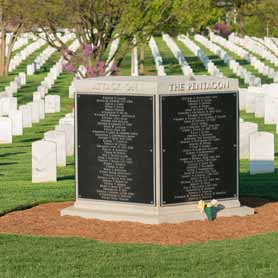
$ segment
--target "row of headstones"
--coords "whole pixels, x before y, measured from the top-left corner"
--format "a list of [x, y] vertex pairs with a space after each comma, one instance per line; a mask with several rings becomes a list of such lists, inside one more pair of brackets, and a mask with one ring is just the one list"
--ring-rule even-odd
[[278, 45], [277, 47], [278, 42], [277, 38], [271, 37], [266, 37], [263, 39], [256, 38], [259, 42], [264, 44], [264, 46], [268, 48], [272, 51], [273, 51], [276, 56], [278, 56]]
[[[229, 41], [230, 41], [243, 47], [247, 48], [254, 53], [259, 56], [273, 64], [273, 65], [278, 66], [278, 58], [264, 46], [263, 42], [259, 43], [256, 37], [256, 40], [255, 40], [248, 36], [246, 36], [243, 38], [236, 36], [233, 32], [229, 37]], [[271, 44], [271, 43], [272, 42], [268, 43]]]
[[[50, 70], [49, 74], [48, 75], [37, 89], [37, 92], [44, 96], [52, 86], [57, 78], [60, 74], [62, 72], [63, 64], [63, 59], [61, 58]], [[26, 75], [24, 72], [20, 73], [19, 73], [9, 85], [5, 87], [5, 91], [0, 93], [0, 98], [7, 97], [11, 97], [18, 92], [17, 91], [17, 90], [26, 84]], [[79, 44], [77, 40], [73, 42], [69, 48], [73, 51], [75, 51], [79, 46]], [[1, 113], [0, 111], [0, 115], [1, 117]]]
[[200, 43], [205, 47], [207, 48], [216, 55], [223, 59], [224, 63], [227, 64], [234, 74], [243, 79], [245, 84], [249, 84], [251, 86], [261, 86], [261, 80], [260, 78], [253, 75], [247, 70], [243, 67], [235, 60], [230, 57], [225, 50], [224, 50], [219, 46], [214, 43], [203, 36], [198, 34], [194, 35], [194, 39]]
[[264, 124], [278, 124], [278, 86], [277, 82], [272, 84], [266, 84], [261, 87], [250, 87], [247, 89], [240, 89], [239, 94], [239, 100], [240, 110], [244, 110], [248, 113], [254, 113], [256, 117], [260, 118], [264, 118]]
[[57, 182], [57, 167], [66, 167], [66, 160], [67, 156], [72, 156], [74, 153], [74, 120], [73, 113], [69, 113], [63, 118], [59, 120], [59, 125], [56, 126], [54, 130], [46, 132], [43, 139], [32, 143], [32, 183], [53, 182]]
[[[55, 130], [46, 132], [44, 135], [44, 139], [32, 143], [32, 183], [47, 182], [57, 182], [57, 167], [62, 167], [66, 166], [66, 157], [74, 155], [74, 113], [69, 113], [63, 118], [59, 120], [59, 125], [55, 127]], [[78, 40], [76, 40], [70, 45], [69, 49], [74, 52], [78, 49], [80, 45]], [[86, 70], [82, 68], [81, 70]]]
[[163, 60], [161, 56], [157, 45], [153, 37], [151, 37], [151, 39], [149, 41], [149, 46], [151, 50], [153, 58], [154, 58], [156, 68], [158, 76], [164, 76], [166, 75], [165, 70], [163, 64]]
[[[40, 86], [38, 87], [37, 92], [33, 93], [33, 102], [20, 106], [18, 111], [17, 108], [17, 99], [14, 97], [4, 97], [0, 98], [0, 125], [2, 128], [0, 131], [0, 144], [5, 144], [12, 143], [12, 135], [23, 135], [23, 128], [32, 126], [32, 123], [37, 123], [45, 117], [45, 113], [53, 113], [60, 112], [60, 96], [54, 95], [45, 96], [53, 85], [60, 74], [62, 73], [64, 60], [61, 57], [58, 62], [53, 66], [47, 76], [42, 82]], [[69, 48], [74, 51], [79, 47], [79, 43], [76, 41], [74, 41]]]
[[[48, 46], [45, 50], [38, 55], [34, 61], [34, 62], [28, 65], [27, 66], [27, 75], [32, 75], [41, 68], [52, 55], [57, 51], [56, 48], [52, 47], [53, 46]], [[70, 34], [68, 34], [60, 38], [63, 43], [66, 43], [71, 40], [74, 39], [75, 35], [72, 33]]]
[[273, 68], [266, 65], [261, 61], [253, 55], [251, 54], [246, 50], [239, 46], [235, 44], [231, 41], [226, 39], [211, 32], [210, 34], [210, 38], [212, 41], [217, 43], [235, 53], [242, 58], [252, 65], [259, 73], [269, 78], [273, 79], [275, 75], [278, 77]]
[[[24, 33], [17, 39], [13, 46], [12, 51], [15, 51], [21, 48], [29, 43], [29, 39], [31, 39], [30, 33]], [[6, 55], [9, 51], [9, 49], [10, 45], [9, 45], [11, 38], [12, 40], [13, 35], [12, 33], [8, 33], [6, 37]]]
[[240, 159], [249, 159], [249, 168], [250, 174], [270, 173], [274, 173], [274, 159], [275, 155], [274, 142], [274, 135], [269, 132], [258, 132], [258, 124], [250, 122], [245, 122], [241, 121], [240, 124]]
[[2, 110], [2, 115], [0, 118], [0, 144], [8, 144], [12, 143], [13, 136], [23, 135], [23, 128], [32, 127], [32, 123], [37, 123], [41, 120], [45, 118], [45, 113], [53, 113], [60, 112], [60, 96], [56, 95], [50, 95], [45, 97], [45, 99], [36, 100], [27, 104], [19, 106], [19, 109], [17, 109], [17, 99], [14, 97], [0, 99], [0, 106]]
[[182, 71], [184, 75], [188, 77], [192, 77], [193, 75], [193, 71], [192, 69], [185, 59], [184, 56], [179, 48], [175, 42], [169, 35], [164, 33], [162, 36], [163, 39], [175, 57], [177, 59]]
[[42, 39], [39, 39], [34, 42], [28, 45], [24, 49], [17, 53], [15, 55], [11, 60], [9, 66], [9, 72], [13, 71], [14, 70], [29, 56], [34, 52], [47, 43]]
[[[20, 72], [9, 84], [9, 85], [6, 86], [4, 91], [2, 92], [0, 92], [0, 99], [6, 97], [11, 97], [15, 94], [17, 93], [18, 89], [25, 85], [26, 83], [26, 75], [24, 72]], [[1, 111], [0, 114], [1, 116]]]
[[223, 78], [223, 75], [216, 66], [207, 56], [200, 48], [199, 46], [198, 46], [191, 40], [186, 36], [184, 35], [180, 35], [178, 36], [178, 40], [179, 40], [187, 47], [198, 57], [205, 67], [210, 75], [217, 77]]
[[40, 120], [45, 118], [45, 113], [53, 113], [60, 112], [60, 96], [54, 95], [45, 96], [53, 85], [58, 77], [61, 73], [63, 68], [63, 59], [61, 58], [51, 69], [46, 78], [42, 82], [37, 91], [33, 93], [33, 101], [24, 105], [20, 106], [17, 111], [17, 100], [15, 97], [11, 96], [0, 98], [0, 112], [2, 129], [0, 132], [0, 143], [5, 144], [12, 143], [12, 135], [23, 135], [23, 128], [32, 127], [32, 123], [38, 123]]

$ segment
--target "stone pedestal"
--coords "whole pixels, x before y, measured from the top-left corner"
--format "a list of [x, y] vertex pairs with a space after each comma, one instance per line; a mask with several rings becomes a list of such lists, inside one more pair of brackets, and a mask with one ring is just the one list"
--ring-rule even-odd
[[241, 207], [238, 200], [239, 162], [239, 151], [238, 130], [239, 126], [238, 89], [237, 80], [206, 77], [195, 77], [189, 80], [179, 75], [169, 77], [120, 77], [96, 78], [75, 82], [76, 94], [75, 116], [76, 176], [76, 201], [74, 206], [62, 210], [61, 215], [76, 215], [88, 218], [121, 221], [135, 221], [152, 224], [165, 223], [172, 223], [205, 218], [197, 208], [197, 201], [217, 199], [220, 205], [217, 216], [250, 215], [254, 213], [253, 208]]

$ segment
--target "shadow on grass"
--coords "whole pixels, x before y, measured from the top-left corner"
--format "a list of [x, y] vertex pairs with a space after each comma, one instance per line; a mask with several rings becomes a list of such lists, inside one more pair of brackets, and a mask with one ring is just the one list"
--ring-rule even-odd
[[0, 154], [0, 157], [5, 157], [12, 156], [20, 154], [24, 154], [27, 152], [14, 152], [12, 153], [8, 153]]
[[0, 163], [0, 167], [1, 166], [14, 165], [19, 163], [17, 162], [6, 162], [4, 163]]
[[70, 176], [66, 176], [58, 177], [57, 179], [58, 181], [67, 180], [74, 180], [75, 178], [75, 176], [73, 175], [68, 175]]

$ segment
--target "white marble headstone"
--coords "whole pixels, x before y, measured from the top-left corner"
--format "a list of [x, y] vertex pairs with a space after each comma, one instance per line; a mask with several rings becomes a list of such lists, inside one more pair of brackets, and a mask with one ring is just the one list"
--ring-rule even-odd
[[55, 113], [56, 111], [56, 98], [52, 95], [48, 95], [46, 96], [45, 97], [45, 113]]
[[32, 182], [34, 183], [47, 182], [56, 182], [57, 178], [57, 172], [56, 166], [57, 168], [56, 162], [57, 160], [56, 155], [57, 157], [56, 150], [56, 144], [52, 142], [41, 140], [32, 143]]
[[27, 104], [31, 107], [32, 111], [32, 123], [39, 123], [40, 119], [40, 103], [37, 101], [30, 103]]
[[12, 135], [23, 135], [23, 119], [22, 112], [19, 110], [15, 111], [11, 111], [9, 115], [10, 120], [11, 118], [12, 124]]
[[60, 96], [58, 95], [54, 95], [55, 103], [55, 112], [60, 112], [60, 104], [61, 100], [60, 102]]
[[7, 144], [12, 143], [12, 122], [10, 118], [4, 117], [0, 117], [0, 144]]
[[250, 135], [250, 152], [249, 156], [250, 174], [267, 173], [273, 173], [274, 171], [274, 136], [272, 133], [266, 132], [255, 132]]
[[65, 132], [57, 131], [49, 131], [44, 134], [44, 138], [46, 141], [50, 141], [55, 143], [57, 148], [57, 166], [61, 166], [62, 167], [66, 166], [66, 139]]
[[278, 121], [278, 94], [277, 92], [277, 97], [272, 94], [266, 96], [265, 101], [265, 108], [264, 123], [267, 124], [276, 124]]
[[32, 127], [32, 109], [30, 105], [29, 106], [27, 105], [23, 105], [19, 107], [19, 109], [22, 113], [22, 118], [23, 128]]
[[61, 131], [65, 133], [66, 141], [66, 152], [67, 156], [70, 156], [74, 154], [74, 126], [71, 124], [65, 123], [58, 126], [56, 126], [55, 130], [57, 131]]
[[243, 159], [248, 159], [249, 157], [249, 148], [250, 150], [249, 137], [250, 135], [258, 130], [258, 126], [256, 123], [246, 122], [240, 122], [240, 158]]
[[40, 111], [40, 119], [45, 119], [45, 101], [42, 99], [41, 99], [37, 102], [39, 102], [40, 109], [39, 107]]

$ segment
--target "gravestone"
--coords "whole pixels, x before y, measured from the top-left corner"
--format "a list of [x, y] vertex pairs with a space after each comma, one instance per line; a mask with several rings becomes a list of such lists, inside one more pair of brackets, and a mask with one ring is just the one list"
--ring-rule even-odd
[[41, 140], [32, 143], [32, 183], [51, 182], [56, 182], [56, 162], [57, 158], [56, 149], [56, 143]]
[[57, 166], [62, 167], [66, 166], [66, 139], [65, 134], [64, 132], [54, 131], [49, 131], [44, 134], [44, 139], [47, 141], [53, 142], [56, 144], [57, 154]]
[[45, 119], [45, 101], [42, 99], [41, 99], [37, 102], [39, 102], [39, 115], [40, 119]]
[[55, 112], [60, 112], [60, 96], [58, 95], [53, 95], [53, 97], [55, 101]]
[[66, 155], [68, 156], [72, 156], [74, 153], [74, 127], [72, 124], [66, 123], [65, 123], [58, 125], [55, 129], [56, 131], [60, 131], [65, 133], [66, 143]]
[[42, 97], [41, 98], [41, 93], [39, 92], [34, 92], [33, 95], [33, 101], [37, 101], [41, 99]]
[[57, 105], [56, 103], [57, 101], [54, 95], [49, 95], [45, 96], [45, 113], [55, 113], [57, 109], [56, 105]]
[[218, 216], [242, 215], [253, 214], [253, 209], [241, 207], [238, 198], [239, 161], [238, 154], [239, 147], [238, 142], [239, 111], [238, 102], [238, 80], [208, 77], [195, 77], [190, 79], [180, 76], [160, 77], [115, 77], [97, 78], [78, 81], [74, 84], [76, 89], [75, 100], [75, 126], [76, 192], [76, 201], [74, 206], [62, 210], [62, 215], [76, 215], [107, 220], [123, 220], [150, 223], [178, 222], [206, 218], [197, 209], [197, 201], [202, 200], [220, 199], [224, 209], [218, 212]]
[[26, 104], [29, 105], [31, 107], [32, 111], [32, 123], [39, 123], [40, 119], [40, 105], [39, 101], [33, 101], [33, 102]]
[[10, 118], [4, 117], [0, 117], [0, 144], [7, 144], [12, 143], [12, 122]]
[[23, 135], [23, 119], [22, 112], [18, 110], [16, 111], [11, 111], [9, 115], [10, 120], [11, 118], [12, 124], [12, 135]]
[[27, 75], [30, 76], [28, 75], [33, 75], [35, 71], [35, 66], [33, 63], [29, 65], [27, 65]]
[[251, 91], [248, 91], [245, 97], [245, 111], [248, 113], [254, 113], [256, 109], [256, 93]]
[[258, 126], [256, 123], [248, 122], [240, 122], [240, 159], [247, 159], [249, 158], [250, 142], [249, 138], [251, 134], [257, 131], [258, 130]]
[[17, 99], [14, 97], [5, 97], [1, 99], [2, 105], [2, 115], [4, 116], [8, 116], [11, 111], [16, 111], [17, 109]]
[[273, 173], [274, 171], [274, 136], [272, 133], [266, 132], [256, 132], [250, 135], [250, 153], [249, 158], [250, 174], [269, 173]]
[[23, 128], [32, 127], [32, 111], [31, 106], [25, 105], [23, 105], [19, 107], [19, 109], [22, 113], [22, 120]]
[[278, 95], [275, 91], [275, 93], [270, 93], [266, 95], [265, 102], [265, 106], [264, 123], [267, 124], [276, 124], [278, 121]]
[[259, 117], [263, 118], [265, 114], [265, 94], [263, 93], [256, 93], [255, 106], [255, 117]]

